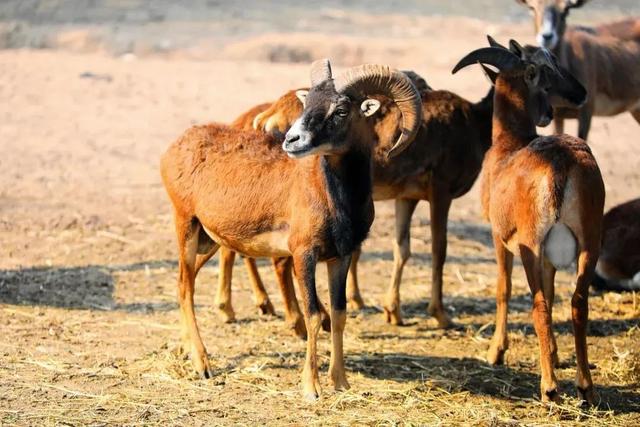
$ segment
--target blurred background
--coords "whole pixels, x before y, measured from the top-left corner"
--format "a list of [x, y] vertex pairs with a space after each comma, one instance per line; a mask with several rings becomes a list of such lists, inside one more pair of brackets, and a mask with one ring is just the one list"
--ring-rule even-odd
[[[472, 67], [452, 77], [451, 68], [464, 54], [486, 43], [486, 33], [504, 42], [513, 37], [524, 43], [535, 43], [532, 19], [528, 10], [514, 0], [437, 1], [433, 0], [375, 1], [371, 0], [288, 1], [48, 0], [0, 0], [0, 129], [0, 231], [10, 255], [0, 259], [8, 267], [56, 262], [49, 246], [23, 239], [17, 230], [64, 247], [69, 256], [61, 256], [65, 263], [97, 258], [105, 248], [74, 234], [108, 229], [123, 237], [131, 233], [141, 240], [153, 237], [139, 223], [147, 221], [158, 226], [153, 238], [164, 240], [163, 253], [173, 256], [173, 240], [169, 207], [159, 178], [158, 160], [165, 147], [190, 125], [212, 121], [229, 122], [253, 105], [275, 99], [289, 89], [308, 85], [309, 62], [322, 57], [330, 58], [335, 70], [366, 62], [381, 63], [418, 72], [436, 89], [449, 89], [474, 102], [486, 94], [489, 87], [482, 73]], [[595, 118], [591, 144], [607, 177], [608, 205], [633, 198], [640, 182], [640, 156], [619, 156], [620, 150], [637, 140], [637, 125], [627, 114], [611, 118]], [[593, 1], [571, 12], [570, 24], [596, 24], [640, 12], [638, 0]], [[476, 222], [480, 211], [476, 190], [453, 204], [452, 217]], [[107, 251], [106, 257], [129, 259], [129, 249], [144, 257], [158, 245], [127, 246], [127, 251]], [[567, 132], [575, 133], [576, 121], [567, 122]], [[377, 210], [384, 213], [389, 208], [384, 204]]]
[[[156, 0], [5, 0], [0, 3], [0, 48], [53, 48], [81, 52], [100, 51], [115, 55], [129, 54], [142, 55], [161, 54], [203, 59], [223, 58], [265, 60], [276, 62], [307, 62], [321, 54], [329, 54], [333, 60], [348, 65], [362, 62], [375, 47], [353, 46], [353, 40], [329, 40], [338, 35], [364, 38], [369, 43], [393, 39], [416, 38], [422, 43], [429, 43], [429, 36], [440, 40], [440, 18], [455, 16], [484, 21], [488, 24], [522, 23], [530, 20], [528, 11], [513, 0], [482, 0], [460, 1], [424, 0], [390, 1], [358, 0], [336, 1], [269, 1], [251, 0], [229, 1], [204, 0], [182, 1]], [[586, 8], [572, 11], [572, 21], [583, 23], [638, 13], [640, 4], [637, 0], [592, 1]], [[321, 43], [311, 41], [308, 37], [297, 39], [294, 34], [320, 34], [326, 37]], [[403, 53], [394, 51], [394, 56]]]

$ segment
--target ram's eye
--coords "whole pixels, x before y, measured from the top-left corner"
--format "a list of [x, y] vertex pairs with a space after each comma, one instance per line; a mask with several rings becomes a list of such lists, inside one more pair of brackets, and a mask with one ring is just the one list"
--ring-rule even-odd
[[339, 109], [336, 111], [336, 115], [338, 115], [340, 117], [346, 117], [348, 115], [349, 111], [345, 109]]

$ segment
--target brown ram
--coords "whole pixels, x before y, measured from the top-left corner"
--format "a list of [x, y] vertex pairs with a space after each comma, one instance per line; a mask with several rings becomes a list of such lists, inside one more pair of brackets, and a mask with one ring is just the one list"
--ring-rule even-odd
[[567, 26], [566, 19], [571, 9], [583, 6], [589, 0], [515, 0], [519, 3], [528, 6], [533, 12], [538, 44], [551, 50], [556, 56], [560, 64], [584, 85], [588, 93], [586, 102], [579, 109], [559, 105], [556, 109], [554, 121], [555, 133], [564, 133], [564, 118], [579, 118], [578, 137], [586, 140], [590, 129], [592, 116], [612, 116], [629, 111], [640, 124], [640, 18], [632, 18], [591, 28], [582, 26]]
[[605, 193], [601, 174], [595, 159], [585, 141], [568, 135], [538, 136], [535, 125], [546, 126], [552, 121], [553, 113], [549, 98], [554, 96], [578, 107], [587, 97], [584, 87], [564, 69], [546, 49], [529, 47], [525, 50], [512, 40], [509, 50], [489, 38], [491, 46], [471, 52], [455, 66], [454, 73], [464, 67], [478, 63], [491, 65], [500, 70], [497, 74], [484, 66], [485, 71], [495, 83], [492, 144], [483, 164], [482, 202], [484, 214], [491, 224], [498, 268], [496, 327], [488, 356], [490, 363], [502, 363], [508, 346], [507, 327], [508, 300], [511, 294], [511, 277], [514, 254], [520, 254], [533, 299], [533, 322], [539, 340], [542, 401], [561, 401], [553, 366], [557, 363], [557, 347], [552, 328], [552, 312], [556, 269], [570, 265], [577, 257], [577, 284], [571, 303], [577, 361], [576, 383], [579, 397], [589, 403], [594, 403], [593, 385], [589, 369], [586, 338], [589, 286], [593, 278], [600, 248], [600, 234]]
[[617, 206], [613, 208], [604, 215], [603, 222], [601, 251], [596, 270], [596, 279], [593, 284], [600, 289], [616, 291], [640, 291], [640, 199], [635, 199]]
[[418, 92], [406, 76], [385, 66], [367, 65], [352, 68], [334, 80], [327, 60], [314, 63], [312, 70], [312, 85], [304, 111], [288, 132], [282, 144], [270, 135], [216, 124], [194, 127], [186, 131], [162, 156], [161, 171], [164, 184], [173, 206], [179, 253], [178, 297], [180, 305], [183, 347], [189, 349], [195, 369], [204, 377], [211, 377], [210, 363], [197, 326], [193, 303], [195, 278], [199, 267], [222, 245], [240, 253], [255, 257], [291, 257], [302, 295], [307, 335], [307, 352], [302, 380], [305, 397], [314, 399], [319, 396], [318, 366], [316, 353], [317, 335], [321, 322], [315, 283], [316, 263], [327, 261], [331, 299], [332, 348], [329, 375], [336, 389], [348, 388], [344, 367], [342, 338], [346, 317], [346, 279], [351, 254], [365, 238], [373, 219], [371, 168], [373, 126], [369, 117], [379, 106], [379, 102], [366, 97], [371, 94], [385, 95], [394, 100], [402, 114], [402, 133], [388, 155], [394, 155], [407, 148], [413, 140], [420, 124], [421, 105]]
[[[381, 99], [382, 106], [376, 120], [377, 149], [374, 158], [374, 200], [396, 199], [396, 238], [394, 242], [394, 269], [389, 289], [384, 304], [386, 320], [394, 324], [402, 324], [399, 292], [402, 270], [410, 254], [409, 243], [409, 227], [414, 208], [420, 200], [429, 200], [431, 211], [432, 252], [432, 288], [429, 312], [436, 317], [440, 326], [447, 327], [450, 322], [442, 303], [442, 285], [443, 267], [446, 255], [446, 233], [449, 208], [452, 200], [465, 194], [472, 186], [479, 173], [484, 155], [490, 144], [493, 90], [479, 103], [473, 104], [450, 92], [432, 90], [422, 78], [413, 72], [405, 71], [420, 91], [422, 98], [423, 123], [414, 143], [411, 147], [391, 161], [387, 160], [385, 153], [396, 136], [400, 117], [397, 109], [391, 102]], [[277, 135], [283, 134], [302, 111], [302, 102], [306, 89], [291, 90], [255, 117], [253, 127]], [[347, 288], [347, 296], [352, 307], [359, 308], [363, 305], [357, 283], [357, 263], [359, 252], [353, 255]], [[287, 319], [299, 319], [293, 301], [289, 307], [285, 307]], [[230, 295], [230, 277], [220, 281], [228, 288], [218, 294]], [[277, 283], [283, 284], [287, 279], [279, 275]], [[288, 292], [284, 296], [285, 302], [292, 293]], [[229, 269], [221, 269], [221, 274], [226, 274]], [[230, 307], [230, 297], [226, 303]]]

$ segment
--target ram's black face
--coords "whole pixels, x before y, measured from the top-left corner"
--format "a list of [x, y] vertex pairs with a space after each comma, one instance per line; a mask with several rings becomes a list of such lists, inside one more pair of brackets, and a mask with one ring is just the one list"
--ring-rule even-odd
[[555, 73], [550, 77], [551, 85], [550, 98], [552, 105], [560, 107], [564, 106], [574, 108], [582, 106], [585, 102], [587, 97], [587, 91], [583, 85], [567, 70], [563, 67], [558, 67], [559, 73]]
[[298, 158], [313, 154], [328, 154], [342, 151], [346, 149], [346, 143], [351, 123], [351, 118], [355, 111], [354, 104], [349, 97], [336, 91], [333, 84], [333, 80], [327, 80], [311, 88], [305, 99], [305, 105], [302, 114], [294, 123], [287, 133], [283, 145], [284, 151], [291, 157]]
[[523, 60], [539, 67], [540, 71], [540, 84], [545, 91], [549, 100], [554, 106], [569, 107], [580, 107], [586, 100], [587, 92], [583, 85], [564, 67], [560, 65], [556, 57], [546, 49], [527, 45], [523, 48], [516, 49], [512, 48]]
[[524, 78], [528, 88], [529, 94], [527, 98], [528, 110], [537, 126], [544, 127], [548, 125], [553, 120], [553, 109], [551, 104], [549, 95], [551, 91], [551, 86], [549, 77], [549, 73], [545, 66], [537, 66], [533, 64], [528, 64], [525, 69]]

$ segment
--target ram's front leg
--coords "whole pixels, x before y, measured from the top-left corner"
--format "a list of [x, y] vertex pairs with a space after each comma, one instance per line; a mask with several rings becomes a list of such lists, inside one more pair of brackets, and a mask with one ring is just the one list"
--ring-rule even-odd
[[322, 318], [319, 300], [316, 292], [315, 277], [315, 273], [317, 261], [317, 254], [313, 251], [299, 251], [293, 255], [294, 271], [297, 278], [299, 289], [303, 304], [303, 309], [307, 331], [307, 342], [306, 357], [302, 377], [302, 382], [304, 397], [308, 400], [315, 400], [319, 398], [321, 391], [318, 375], [317, 350], [317, 339], [318, 333], [322, 325]]
[[346, 321], [346, 280], [350, 265], [351, 255], [333, 260], [327, 262], [328, 276], [331, 307], [331, 329], [332, 347], [330, 365], [329, 371], [330, 379], [337, 391], [342, 390], [346, 390], [350, 388], [346, 376], [344, 366], [343, 343], [343, 333]]

